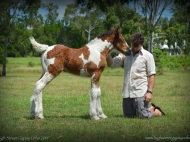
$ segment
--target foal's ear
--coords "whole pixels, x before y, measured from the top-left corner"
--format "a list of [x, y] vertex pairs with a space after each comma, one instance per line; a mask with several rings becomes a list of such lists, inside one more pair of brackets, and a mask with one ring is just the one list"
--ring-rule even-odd
[[119, 27], [116, 29], [117, 33], [120, 33], [121, 32], [121, 28]]
[[119, 37], [120, 31], [121, 33], [121, 31], [119, 26], [116, 30], [115, 36], [118, 37]]

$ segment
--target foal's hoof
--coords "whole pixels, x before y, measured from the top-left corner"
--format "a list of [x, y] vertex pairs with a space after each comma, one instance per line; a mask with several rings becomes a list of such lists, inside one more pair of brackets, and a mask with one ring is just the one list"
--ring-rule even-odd
[[39, 115], [34, 118], [36, 119], [44, 119], [44, 116], [43, 115]]
[[99, 120], [101, 119], [97, 116], [93, 116], [92, 118], [91, 116], [91, 120]]
[[33, 113], [31, 113], [30, 116], [31, 119], [35, 119], [35, 114]]
[[39, 117], [36, 117], [35, 120], [43, 120], [45, 118], [43, 117], [44, 118]]
[[44, 119], [44, 116], [43, 115], [39, 115], [37, 116], [31, 115], [31, 119]]
[[100, 118], [104, 119], [108, 117], [104, 114], [100, 114], [102, 115], [99, 115], [99, 119]]

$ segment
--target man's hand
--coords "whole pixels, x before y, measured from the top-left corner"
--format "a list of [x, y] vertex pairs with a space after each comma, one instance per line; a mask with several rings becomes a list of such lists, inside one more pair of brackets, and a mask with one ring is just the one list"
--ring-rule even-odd
[[150, 102], [152, 98], [152, 94], [150, 93], [146, 93], [145, 98], [144, 99], [145, 103], [149, 103]]
[[109, 53], [106, 59], [108, 67], [109, 66], [111, 66], [113, 62], [112, 59], [111, 55]]

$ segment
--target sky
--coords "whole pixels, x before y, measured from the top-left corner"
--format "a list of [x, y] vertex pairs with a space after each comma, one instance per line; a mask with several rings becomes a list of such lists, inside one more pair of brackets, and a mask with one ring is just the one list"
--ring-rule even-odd
[[[59, 9], [58, 7], [58, 14], [59, 12], [58, 19], [62, 19], [63, 15], [64, 15], [65, 9], [66, 8], [68, 4], [70, 4], [74, 3], [74, 0], [41, 0], [41, 2], [46, 3], [50, 3], [50, 2], [55, 4], [58, 5]], [[41, 14], [44, 16], [46, 15], [47, 11], [43, 9], [40, 9], [39, 12]]]
[[[63, 15], [64, 15], [65, 9], [66, 8], [68, 4], [70, 4], [74, 3], [75, 0], [40, 0], [44, 3], [50, 3], [50, 2], [55, 4], [59, 6], [58, 13], [59, 13], [58, 18], [58, 19], [62, 19]], [[163, 12], [162, 17], [168, 17], [169, 20], [172, 16], [172, 14], [169, 9], [173, 6], [171, 5], [169, 6], [168, 7], [168, 8]], [[46, 15], [47, 11], [43, 9], [40, 9], [39, 12], [41, 14], [44, 16]]]

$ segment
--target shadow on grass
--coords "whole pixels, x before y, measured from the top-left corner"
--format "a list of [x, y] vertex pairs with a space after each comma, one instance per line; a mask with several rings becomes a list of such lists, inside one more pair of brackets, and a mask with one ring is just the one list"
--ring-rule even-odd
[[[65, 115], [63, 116], [44, 116], [44, 119], [57, 119], [55, 118], [59, 119], [57, 118], [64, 118], [62, 119], [66, 118], [64, 119], [71, 118], [77, 118], [86, 119], [86, 120], [90, 119], [89, 115], [76, 116], [70, 115]], [[25, 116], [22, 118], [29, 120], [34, 120], [36, 119], [34, 119], [29, 116]], [[39, 119], [38, 119], [37, 120], [41, 120]]]
[[86, 119], [90, 119], [89, 115], [84, 115], [78, 116], [74, 115], [76, 116], [72, 115], [65, 115], [63, 116], [43, 116], [46, 118], [51, 118], [49, 119], [58, 118], [77, 118]]

